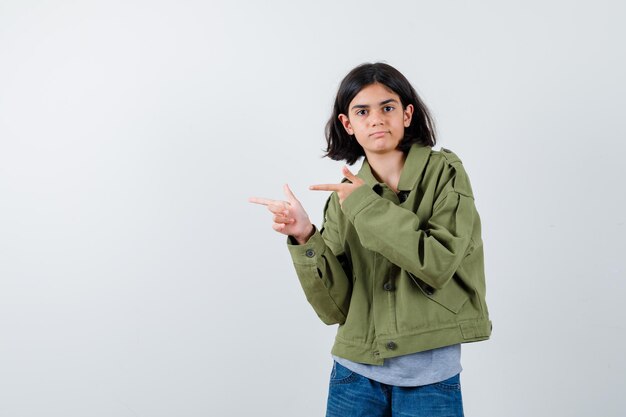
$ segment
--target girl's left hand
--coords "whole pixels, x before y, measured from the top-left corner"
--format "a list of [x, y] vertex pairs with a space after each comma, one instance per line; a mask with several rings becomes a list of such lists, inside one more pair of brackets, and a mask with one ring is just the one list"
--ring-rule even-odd
[[311, 190], [332, 191], [336, 191], [339, 198], [340, 204], [357, 188], [365, 183], [362, 179], [353, 174], [345, 165], [342, 169], [343, 175], [352, 183], [327, 184], [323, 184], [313, 185], [308, 188]]

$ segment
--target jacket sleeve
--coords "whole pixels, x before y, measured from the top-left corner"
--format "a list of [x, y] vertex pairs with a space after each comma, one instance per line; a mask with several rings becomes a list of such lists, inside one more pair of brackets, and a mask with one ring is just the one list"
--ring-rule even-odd
[[372, 188], [364, 184], [351, 193], [343, 202], [342, 210], [354, 226], [363, 246], [382, 255], [394, 264], [408, 271], [435, 289], [442, 289], [455, 273], [464, 257], [473, 247], [472, 233], [477, 215], [472, 195], [449, 189], [436, 200], [431, 217], [425, 222], [413, 212], [379, 196]]
[[336, 221], [336, 215], [339, 210], [337, 196], [333, 193], [327, 201], [324, 210], [324, 221], [321, 231], [316, 230], [305, 245], [298, 245], [294, 238], [289, 236], [287, 241], [290, 254], [298, 277], [307, 299], [323, 322], [327, 324], [345, 323], [350, 300], [352, 287], [351, 275], [346, 257], [339, 239], [339, 235]]

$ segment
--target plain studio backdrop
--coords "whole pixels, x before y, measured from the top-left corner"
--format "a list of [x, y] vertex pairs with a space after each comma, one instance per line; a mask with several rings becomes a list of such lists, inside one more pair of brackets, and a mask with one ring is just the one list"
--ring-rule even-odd
[[264, 207], [247, 203], [248, 196], [283, 198], [282, 185], [288, 182], [318, 226], [327, 193], [308, 191], [309, 184], [340, 181], [342, 163], [321, 158], [325, 144], [323, 131], [339, 82], [350, 69], [363, 62], [387, 61], [406, 75], [431, 109], [438, 127], [439, 144], [459, 154], [471, 179], [483, 224], [488, 302], [494, 326], [491, 341], [464, 345], [462, 381], [466, 416], [623, 416], [626, 266], [625, 188], [626, 90], [625, 6], [619, 1], [275, 1], [1, 1], [0, 6], [0, 415], [4, 417], [317, 416], [324, 414], [335, 326], [324, 326], [307, 303], [292, 266], [284, 236], [271, 230], [271, 215]]

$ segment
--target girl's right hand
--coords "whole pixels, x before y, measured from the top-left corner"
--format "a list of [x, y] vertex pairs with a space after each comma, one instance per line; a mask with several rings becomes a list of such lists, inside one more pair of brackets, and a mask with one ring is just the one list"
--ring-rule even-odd
[[315, 230], [309, 219], [308, 215], [286, 183], [283, 188], [288, 201], [275, 200], [253, 197], [249, 198], [249, 202], [264, 205], [274, 214], [272, 228], [282, 234], [293, 236], [299, 244], [305, 244], [313, 234]]

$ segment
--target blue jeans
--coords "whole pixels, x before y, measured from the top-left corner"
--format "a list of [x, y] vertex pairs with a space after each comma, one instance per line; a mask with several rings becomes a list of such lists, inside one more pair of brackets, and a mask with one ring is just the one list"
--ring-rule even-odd
[[351, 371], [338, 363], [334, 362], [330, 380], [326, 417], [463, 417], [463, 413], [460, 378], [458, 374], [444, 381], [423, 386], [413, 387], [399, 387], [376, 382]]

